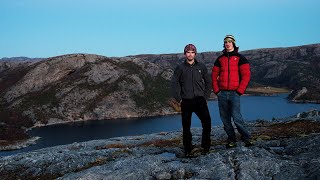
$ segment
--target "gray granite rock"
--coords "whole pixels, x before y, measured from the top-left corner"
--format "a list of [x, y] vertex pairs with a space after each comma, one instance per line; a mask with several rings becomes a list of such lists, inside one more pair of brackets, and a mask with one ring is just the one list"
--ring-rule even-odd
[[[181, 131], [173, 132], [166, 132], [136, 136], [121, 137], [77, 143], [47, 148], [0, 158], [0, 174], [3, 179], [18, 178], [22, 178], [27, 177], [31, 179], [53, 178], [64, 179], [182, 179], [241, 179], [245, 180], [268, 179], [320, 179], [320, 157], [318, 153], [320, 150], [320, 133], [313, 133], [303, 136], [297, 136], [267, 140], [258, 139], [253, 147], [245, 147], [243, 142], [239, 141], [236, 148], [228, 149], [224, 146], [226, 136], [222, 127], [212, 127], [212, 145], [209, 153], [205, 155], [195, 154], [195, 158], [185, 158], [181, 142]], [[298, 122], [295, 118], [290, 121], [280, 122], [265, 122], [262, 127], [261, 122], [251, 123], [250, 126], [253, 132], [262, 132], [263, 128], [268, 127], [274, 127], [275, 123], [279, 125]], [[196, 148], [200, 146], [202, 128], [192, 128], [193, 142]], [[310, 119], [305, 122], [317, 122]]]

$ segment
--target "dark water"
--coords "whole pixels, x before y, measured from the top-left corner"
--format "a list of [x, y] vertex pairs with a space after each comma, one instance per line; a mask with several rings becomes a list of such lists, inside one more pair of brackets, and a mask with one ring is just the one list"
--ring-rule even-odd
[[[180, 115], [171, 115], [173, 116], [168, 116], [148, 118], [128, 119], [124, 119], [100, 121], [90, 121], [55, 125], [33, 129], [30, 133], [33, 136], [39, 136], [42, 138], [37, 141], [37, 144], [28, 147], [21, 150], [0, 152], [0, 156], [4, 156], [52, 146], [65, 144], [69, 144], [75, 142], [79, 142], [97, 139], [103, 139], [112, 137], [138, 135], [145, 134], [167, 131], [172, 131], [181, 130], [181, 122]], [[286, 99], [287, 93], [271, 97], [257, 96], [241, 96], [241, 111], [244, 118], [249, 121], [260, 119], [272, 120], [274, 117], [278, 118], [291, 116], [300, 112], [307, 111], [313, 109], [320, 110], [320, 104], [303, 104], [289, 103]], [[217, 101], [209, 101], [208, 103], [213, 126], [221, 125], [217, 103]], [[195, 114], [192, 118], [192, 127], [201, 127], [200, 121]]]

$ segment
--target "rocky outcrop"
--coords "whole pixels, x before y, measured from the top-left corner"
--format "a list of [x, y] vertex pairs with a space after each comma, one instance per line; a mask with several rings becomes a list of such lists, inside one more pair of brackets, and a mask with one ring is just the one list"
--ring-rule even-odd
[[288, 97], [290, 99], [293, 101], [297, 101], [300, 97], [307, 93], [308, 91], [306, 87], [304, 87], [301, 89], [292, 91]]
[[48, 60], [40, 62], [26, 74], [20, 79], [18, 83], [8, 89], [4, 96], [7, 102], [11, 102], [11, 101], [28, 93], [36, 92], [41, 90], [45, 87], [50, 85], [60, 80], [69, 74], [78, 69], [79, 69], [85, 65], [85, 63], [95, 62], [97, 60], [103, 57], [96, 56], [92, 57], [91, 55], [83, 55], [80, 54], [76, 55], [69, 55], [52, 58], [49, 58]]
[[0, 146], [0, 151], [8, 151], [20, 149], [36, 144], [36, 141], [41, 138], [39, 137], [32, 137], [32, 138], [25, 140], [20, 140], [15, 142], [15, 143], [5, 146]]
[[[131, 57], [119, 58], [109, 58], [102, 56], [87, 54], [71, 54], [46, 59], [35, 63], [26, 64], [20, 68], [24, 69], [24, 73], [20, 75], [12, 85], [3, 88], [2, 97], [2, 103], [7, 111], [14, 111], [23, 117], [30, 120], [37, 125], [59, 123], [66, 121], [72, 121], [98, 119], [129, 118], [133, 117], [150, 116], [172, 114], [174, 112], [166, 102], [169, 97], [169, 81], [172, 75], [172, 70], [165, 70], [161, 68], [156, 64]], [[6, 77], [1, 80], [5, 83], [8, 82], [11, 74], [9, 72]], [[10, 69], [13, 74], [15, 69], [14, 67]]]
[[[294, 90], [289, 94], [288, 99], [293, 102], [300, 103], [320, 103], [320, 100], [316, 98], [318, 96], [319, 90], [315, 89], [308, 90], [306, 87], [301, 87], [303, 88]], [[310, 90], [313, 93], [309, 93]]]
[[[47, 148], [34, 151], [0, 158], [0, 175], [2, 179], [51, 179], [55, 178], [60, 179], [240, 179], [320, 179], [320, 174], [319, 170], [320, 166], [318, 153], [320, 149], [320, 119], [318, 111], [305, 112], [304, 118], [291, 117], [284, 120], [277, 120], [270, 122], [260, 120], [250, 125], [255, 141], [255, 145], [251, 147], [245, 147], [243, 143], [239, 141], [236, 148], [228, 149], [224, 147], [226, 136], [222, 127], [213, 127], [210, 152], [205, 155], [199, 155], [196, 150], [193, 158], [184, 158], [180, 131], [176, 132], [164, 132], [155, 134], [127, 137], [120, 137], [102, 140], [97, 140]], [[201, 128], [194, 128], [192, 131], [194, 144], [198, 147], [201, 143]]]

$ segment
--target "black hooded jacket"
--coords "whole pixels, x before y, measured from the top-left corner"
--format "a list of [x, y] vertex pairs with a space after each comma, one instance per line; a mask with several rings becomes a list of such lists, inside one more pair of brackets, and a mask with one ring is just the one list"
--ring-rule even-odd
[[195, 59], [195, 63], [191, 65], [187, 62], [186, 61], [183, 63], [177, 66], [174, 72], [172, 79], [172, 86], [171, 84], [173, 98], [174, 97], [179, 103], [182, 99], [192, 99], [201, 96], [208, 100], [212, 89], [212, 85], [210, 76], [206, 67], [203, 63], [197, 62]]

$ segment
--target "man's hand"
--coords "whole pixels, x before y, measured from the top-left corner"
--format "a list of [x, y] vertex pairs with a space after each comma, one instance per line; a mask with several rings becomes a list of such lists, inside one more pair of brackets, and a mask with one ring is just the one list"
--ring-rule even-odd
[[181, 104], [182, 100], [179, 102], [177, 102], [174, 98], [170, 98], [167, 102], [176, 112], [181, 112]]

